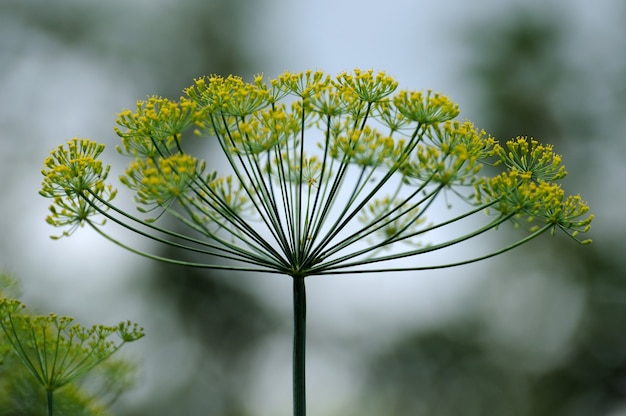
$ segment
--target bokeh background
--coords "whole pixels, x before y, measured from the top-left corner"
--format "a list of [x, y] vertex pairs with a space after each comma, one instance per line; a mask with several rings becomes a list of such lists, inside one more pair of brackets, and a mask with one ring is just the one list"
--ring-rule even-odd
[[[22, 280], [25, 304], [42, 311], [73, 315], [83, 323], [115, 323], [126, 318], [142, 323], [149, 335], [123, 352], [141, 363], [137, 386], [118, 399], [112, 409], [115, 415], [289, 415], [291, 411], [291, 281], [281, 277], [180, 269], [140, 259], [104, 241], [85, 228], [69, 239], [49, 240], [56, 231], [43, 222], [50, 202], [38, 196], [42, 163], [51, 149], [73, 137], [88, 137], [108, 144], [106, 156], [118, 173], [126, 162], [115, 157], [115, 114], [151, 94], [177, 98], [194, 77], [215, 73], [273, 77], [286, 70], [320, 69], [333, 74], [359, 67], [383, 70], [397, 78], [404, 89], [434, 89], [460, 103], [462, 115], [502, 140], [525, 134], [555, 145], [570, 173], [563, 185], [569, 193], [582, 193], [596, 215], [592, 232], [594, 244], [583, 248], [564, 236], [548, 237], [494, 260], [446, 272], [309, 279], [308, 400], [311, 415], [626, 416], [626, 258], [623, 244], [626, 170], [626, 4], [621, 0], [482, 0], [404, 1], [170, 0], [1, 0], [0, 11], [0, 266]], [[509, 232], [504, 229], [493, 235], [493, 245]]]

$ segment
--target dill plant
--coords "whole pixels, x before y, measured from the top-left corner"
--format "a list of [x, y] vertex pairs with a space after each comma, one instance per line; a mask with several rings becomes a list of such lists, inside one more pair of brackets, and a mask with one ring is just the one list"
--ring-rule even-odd
[[[71, 235], [80, 226], [88, 225], [107, 240], [145, 257], [190, 267], [284, 274], [293, 280], [294, 320], [293, 390], [294, 415], [305, 416], [305, 334], [306, 312], [305, 278], [312, 276], [425, 270], [464, 265], [507, 252], [547, 232], [561, 230], [580, 243], [589, 243], [578, 236], [589, 230], [592, 217], [580, 196], [567, 196], [558, 183], [566, 174], [561, 158], [551, 147], [528, 137], [518, 137], [501, 144], [468, 121], [458, 121], [459, 107], [445, 96], [430, 91], [397, 91], [397, 81], [383, 72], [356, 70], [333, 77], [320, 71], [288, 72], [267, 81], [259, 74], [250, 83], [237, 76], [210, 76], [197, 79], [177, 101], [155, 96], [137, 102], [136, 108], [119, 113], [116, 132], [122, 141], [116, 150], [131, 161], [119, 181], [134, 192], [138, 213], [126, 212], [113, 203], [117, 190], [106, 181], [110, 169], [99, 158], [105, 146], [87, 139], [74, 139], [52, 151], [45, 163], [42, 195], [53, 200], [47, 220], [52, 225], [66, 228], [59, 237]], [[428, 264], [421, 257], [434, 252], [463, 253], [460, 244], [478, 237], [507, 223], [526, 230], [512, 243], [481, 254], [447, 262]], [[196, 261], [164, 257], [134, 248], [116, 237], [107, 221], [151, 240], [194, 253]], [[204, 160], [184, 151], [192, 140], [210, 140], [219, 147], [229, 169], [221, 173], [210, 168], [216, 159]], [[164, 214], [181, 222], [189, 232], [176, 232], [159, 225]], [[459, 224], [469, 218], [477, 218], [473, 231], [458, 233]], [[460, 203], [464, 211], [441, 209], [441, 200], [449, 205], [451, 197]], [[430, 244], [424, 236], [443, 235], [443, 240]], [[482, 173], [484, 165], [497, 166], [489, 176]]]
[[[72, 406], [90, 414], [105, 414], [104, 409], [90, 405], [75, 384], [89, 372], [107, 360], [125, 344], [144, 337], [143, 329], [136, 324], [126, 321], [114, 326], [96, 325], [86, 327], [76, 323], [72, 317], [53, 314], [37, 315], [27, 312], [26, 307], [21, 301], [12, 297], [15, 284], [9, 275], [0, 274], [0, 357], [17, 357], [22, 366], [30, 376], [28, 386], [32, 385], [39, 386], [45, 394], [45, 402], [48, 416], [53, 416], [55, 407], [55, 392], [65, 386], [64, 407]], [[121, 361], [112, 364], [107, 370], [112, 383], [123, 385], [123, 376], [133, 369], [131, 365]], [[3, 378], [17, 383], [21, 381], [18, 375], [5, 374]], [[7, 391], [16, 395], [16, 386], [8, 386]], [[23, 403], [24, 409], [33, 409], [33, 403]], [[30, 399], [38, 398], [37, 392], [30, 392]], [[108, 387], [104, 390], [116, 390]]]

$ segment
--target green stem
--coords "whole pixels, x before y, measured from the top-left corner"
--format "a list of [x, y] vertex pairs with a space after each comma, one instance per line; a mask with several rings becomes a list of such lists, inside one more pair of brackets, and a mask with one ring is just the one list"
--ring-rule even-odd
[[47, 401], [47, 412], [48, 416], [53, 416], [53, 390], [51, 389], [46, 389]]
[[304, 276], [294, 276], [293, 279], [294, 284], [293, 288], [294, 300], [294, 330], [293, 353], [293, 400], [294, 416], [306, 416], [306, 410], [305, 366], [306, 327], [306, 298]]
[[244, 267], [225, 265], [217, 265], [206, 263], [196, 263], [150, 254], [131, 247], [105, 233], [89, 220], [87, 224], [91, 226], [97, 233], [109, 241], [122, 248], [128, 251], [150, 259], [157, 260], [166, 263], [191, 267], [209, 269], [216, 269], [234, 271], [234, 270], [255, 272], [272, 273], [284, 274], [287, 273], [284, 269], [278, 268], [273, 268], [268, 264], [256, 263], [260, 268], [248, 267]]
[[[309, 272], [316, 275], [329, 275], [350, 274], [373, 273], [403, 272], [412, 271], [417, 271], [432, 270], [455, 267], [473, 263], [488, 259], [512, 250], [528, 242], [554, 227], [554, 224], [548, 224], [523, 239], [519, 240], [512, 244], [496, 251], [474, 258], [457, 262], [426, 266], [387, 268], [370, 269], [348, 270], [337, 270], [333, 268], [324, 269], [322, 272], [310, 271]], [[364, 261], [360, 263], [350, 264], [337, 267], [339, 269], [369, 263], [380, 260], [376, 259], [372, 261]], [[407, 257], [415, 254], [406, 254]]]

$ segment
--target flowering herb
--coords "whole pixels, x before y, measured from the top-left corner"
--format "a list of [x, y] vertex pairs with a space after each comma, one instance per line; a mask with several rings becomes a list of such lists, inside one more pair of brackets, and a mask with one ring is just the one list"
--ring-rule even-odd
[[[276, 273], [293, 277], [295, 298], [294, 379], [295, 414], [304, 415], [304, 277], [353, 273], [425, 270], [462, 265], [504, 253], [549, 231], [562, 230], [581, 243], [580, 234], [588, 231], [593, 217], [579, 196], [567, 196], [556, 182], [566, 175], [560, 158], [550, 147], [523, 136], [501, 144], [468, 121], [457, 121], [459, 107], [445, 96], [432, 92], [396, 91], [398, 83], [383, 72], [356, 70], [333, 77], [319, 71], [286, 73], [267, 81], [259, 74], [250, 84], [237, 77], [211, 76], [197, 79], [177, 102], [156, 96], [138, 102], [135, 110], [125, 110], [118, 116], [116, 131], [122, 142], [117, 151], [132, 160], [119, 181], [134, 192], [139, 212], [135, 215], [114, 206], [115, 189], [106, 181], [109, 169], [98, 159], [105, 146], [86, 139], [74, 139], [54, 150], [45, 163], [42, 195], [54, 199], [47, 222], [66, 229], [62, 235], [66, 237], [85, 224], [118, 245], [146, 257], [177, 264], [196, 267]], [[478, 256], [436, 264], [413, 261], [418, 256], [443, 250], [462, 251], [458, 245], [509, 222], [517, 226], [529, 223], [529, 231], [513, 243]], [[106, 220], [156, 241], [193, 252], [198, 260], [194, 262], [159, 256], [130, 247], [103, 229]], [[186, 152], [189, 142], [202, 138], [219, 147], [229, 169], [223, 173], [210, 169], [217, 159], [204, 161]], [[159, 226], [158, 219], [164, 215], [173, 216], [188, 228], [188, 233], [175, 232]], [[483, 223], [470, 232], [459, 233], [457, 224], [470, 217], [481, 218]], [[452, 196], [468, 208], [464, 211], [448, 210], [448, 218], [441, 219]], [[501, 167], [493, 176], [483, 175], [484, 165]], [[442, 242], [430, 243], [423, 238], [436, 234], [446, 236]], [[216, 255], [227, 262], [215, 263]]]
[[15, 353], [28, 371], [46, 392], [48, 415], [53, 415], [53, 395], [56, 390], [73, 382], [107, 359], [125, 344], [139, 339], [144, 336], [143, 329], [130, 322], [123, 322], [116, 326], [95, 325], [87, 328], [73, 322], [73, 318], [54, 314], [44, 315], [32, 315], [24, 312], [25, 305], [17, 299], [0, 297], [0, 335], [3, 335], [10, 352]]

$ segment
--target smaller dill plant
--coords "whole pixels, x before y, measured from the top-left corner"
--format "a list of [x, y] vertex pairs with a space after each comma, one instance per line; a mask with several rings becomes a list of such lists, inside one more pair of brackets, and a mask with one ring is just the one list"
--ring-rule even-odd
[[[111, 361], [103, 365], [106, 361], [125, 344], [144, 337], [143, 329], [128, 320], [115, 326], [95, 325], [91, 327], [85, 327], [75, 322], [73, 318], [52, 313], [45, 315], [35, 315], [27, 312], [26, 307], [21, 301], [8, 296], [15, 293], [16, 281], [7, 275], [1, 275], [0, 280], [0, 351], [7, 362], [16, 356], [21, 366], [11, 366], [13, 373], [4, 375], [5, 380], [10, 380], [14, 385], [6, 386], [6, 390], [19, 397], [8, 399], [7, 406], [18, 406], [14, 398], [22, 402], [19, 406], [26, 406], [22, 411], [33, 411], [33, 400], [37, 401], [47, 409], [47, 416], [53, 416], [55, 407], [55, 391], [65, 387], [62, 397], [62, 408], [68, 409], [81, 410], [81, 414], [105, 415], [104, 407], [89, 400], [78, 386], [83, 377], [97, 366], [106, 367], [101, 375], [115, 378], [115, 382], [128, 387], [128, 383], [124, 381], [133, 370], [133, 365], [124, 361]], [[38, 386], [45, 394], [45, 405], [41, 402], [39, 393], [33, 390], [32, 386]], [[104, 390], [111, 390], [110, 380], [103, 380], [101, 384], [110, 386]]]

